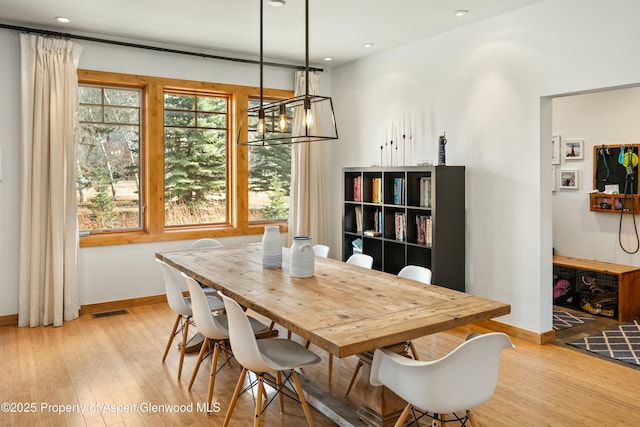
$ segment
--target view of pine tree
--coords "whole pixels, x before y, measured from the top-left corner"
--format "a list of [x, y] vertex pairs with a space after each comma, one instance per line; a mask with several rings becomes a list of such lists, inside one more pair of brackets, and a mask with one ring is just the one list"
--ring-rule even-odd
[[286, 219], [288, 218], [288, 202], [286, 198], [285, 199], [286, 193], [290, 186], [284, 186], [278, 175], [274, 175], [270, 183], [271, 192], [269, 197], [270, 205], [265, 207], [265, 219], [273, 220]]
[[226, 121], [227, 99], [223, 98], [176, 94], [165, 94], [165, 198], [169, 201], [187, 206], [191, 209], [198, 208], [212, 192], [226, 193]]
[[110, 185], [110, 180], [107, 172], [104, 168], [97, 171], [96, 181], [93, 187], [96, 192], [95, 196], [90, 199], [89, 206], [90, 216], [94, 225], [93, 229], [99, 230], [112, 229], [116, 224], [117, 214], [114, 210], [115, 206], [115, 200], [111, 193]]
[[[291, 145], [286, 144], [284, 145], [279, 145], [260, 147], [255, 146], [251, 148], [249, 159], [250, 159], [249, 170], [250, 174], [249, 187], [250, 191], [262, 192], [265, 191], [275, 191], [276, 189], [272, 186], [274, 178], [278, 178], [280, 183], [289, 183], [291, 174]], [[288, 184], [282, 188], [286, 196], [288, 196], [290, 186]]]

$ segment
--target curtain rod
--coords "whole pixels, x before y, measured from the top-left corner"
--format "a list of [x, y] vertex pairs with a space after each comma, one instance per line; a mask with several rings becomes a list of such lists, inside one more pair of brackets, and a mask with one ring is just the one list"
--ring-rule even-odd
[[[213, 59], [259, 65], [259, 61], [254, 60], [214, 55], [189, 51], [140, 44], [100, 38], [53, 31], [35, 28], [11, 25], [0, 23], [0, 28], [23, 32], [70, 39], [74, 39], [115, 45], [149, 50], [161, 52], [193, 56], [209, 59]], [[263, 65], [268, 66], [301, 70], [305, 70], [305, 66], [287, 64], [272, 62], [263, 62]], [[309, 67], [310, 71], [324, 72], [322, 68]]]

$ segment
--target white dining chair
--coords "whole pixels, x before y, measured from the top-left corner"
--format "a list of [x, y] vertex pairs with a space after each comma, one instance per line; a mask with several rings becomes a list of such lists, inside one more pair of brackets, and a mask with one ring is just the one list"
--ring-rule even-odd
[[195, 241], [190, 245], [190, 249], [197, 249], [216, 248], [225, 246], [219, 241], [219, 240], [211, 238], [203, 238]]
[[[203, 359], [208, 355], [207, 352], [212, 354], [211, 368], [208, 391], [207, 409], [211, 409], [216, 374], [218, 371], [218, 357], [221, 350], [227, 354], [226, 362], [222, 364], [221, 368], [230, 360], [232, 353], [231, 349], [226, 345], [229, 336], [227, 315], [213, 315], [210, 309], [205, 293], [199, 284], [192, 278], [182, 273], [182, 276], [186, 283], [189, 290], [194, 321], [199, 333], [203, 335], [204, 338], [188, 388], [188, 390], [191, 390]], [[270, 327], [249, 316], [250, 325], [253, 333], [259, 335], [269, 333], [269, 328]], [[210, 348], [213, 341], [213, 352]]]
[[402, 277], [417, 281], [426, 284], [431, 284], [432, 275], [432, 271], [425, 267], [414, 265], [408, 265], [403, 267], [398, 274], [399, 277]]
[[252, 371], [257, 377], [257, 391], [255, 411], [254, 426], [259, 426], [261, 418], [263, 397], [266, 396], [264, 388], [264, 374], [275, 371], [278, 387], [276, 391], [279, 395], [280, 412], [284, 412], [283, 394], [280, 389], [286, 385], [282, 379], [282, 371], [289, 371], [289, 376], [284, 380], [292, 379], [301, 405], [308, 423], [310, 427], [314, 425], [310, 409], [307, 404], [295, 369], [319, 363], [320, 359], [317, 355], [295, 342], [287, 339], [277, 338], [256, 339], [255, 335], [251, 333], [251, 327], [246, 314], [236, 301], [219, 292], [220, 296], [224, 302], [228, 318], [229, 338], [234, 357], [243, 368], [235, 389], [224, 420], [223, 427], [227, 426], [230, 420], [239, 395], [244, 387], [244, 381], [248, 371]]
[[314, 255], [318, 257], [322, 257], [324, 258], [328, 257], [330, 251], [330, 247], [326, 245], [319, 244], [315, 244], [313, 247]]
[[[414, 265], [408, 265], [403, 267], [398, 274], [399, 277], [402, 277], [417, 281], [426, 284], [431, 284], [432, 271], [425, 267]], [[363, 365], [363, 361], [358, 360], [345, 394], [346, 397], [350, 392], [357, 378], [359, 372]], [[415, 360], [419, 359], [416, 349], [412, 341], [407, 341], [406, 344], [410, 349], [412, 355]]]
[[356, 265], [362, 267], [371, 269], [373, 265], [373, 257], [369, 255], [365, 254], [353, 254], [348, 258], [346, 262], [350, 264]]
[[[182, 334], [182, 342], [180, 346], [180, 357], [178, 371], [178, 379], [181, 378], [182, 369], [187, 342], [187, 338], [192, 317], [191, 299], [183, 295], [181, 286], [179, 282], [177, 271], [164, 262], [156, 258], [156, 262], [160, 265], [164, 281], [167, 300], [170, 307], [177, 315], [163, 355], [162, 362], [165, 362], [167, 356], [172, 343], [176, 335]], [[218, 298], [212, 297], [207, 297], [207, 302], [211, 311], [220, 311], [224, 309], [224, 304]]]
[[[373, 357], [370, 378], [371, 384], [375, 386], [385, 386], [408, 403], [396, 422], [395, 427], [405, 426], [405, 421], [413, 409], [422, 414], [418, 418], [424, 416], [431, 417], [433, 427], [440, 427], [446, 415], [452, 414], [455, 419], [464, 425], [468, 420], [473, 427], [478, 426], [470, 410], [481, 405], [490, 399], [497, 385], [500, 358], [502, 350], [514, 347], [507, 334], [497, 332], [478, 335], [468, 339], [442, 358], [432, 361], [419, 361], [405, 357], [386, 349], [376, 349]], [[464, 411], [464, 416], [459, 414]]]

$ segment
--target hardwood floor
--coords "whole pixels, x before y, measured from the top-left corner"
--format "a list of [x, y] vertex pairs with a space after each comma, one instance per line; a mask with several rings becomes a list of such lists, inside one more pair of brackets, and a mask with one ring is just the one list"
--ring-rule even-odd
[[[186, 424], [197, 426], [221, 426], [239, 371], [238, 367], [224, 367], [217, 375], [213, 399], [220, 411], [208, 414], [197, 410], [206, 401], [209, 361], [205, 362], [191, 392], [186, 389], [196, 358], [195, 352], [186, 356], [182, 381], [176, 379], [179, 351], [173, 348], [164, 364], [160, 361], [175, 316], [165, 303], [129, 308], [129, 314], [97, 318], [86, 315], [61, 327], [18, 328], [14, 326], [0, 326], [0, 401], [9, 403], [0, 412], [1, 425], [47, 426], [148, 426]], [[513, 338], [516, 349], [503, 351], [498, 386], [492, 400], [474, 410], [480, 426], [554, 426], [640, 426], [640, 370], [581, 353], [561, 345], [538, 345]], [[304, 370], [304, 375], [329, 393], [342, 397], [356, 362], [356, 358], [334, 359], [334, 384], [327, 385], [327, 353], [311, 345], [322, 358], [324, 363]], [[471, 332], [488, 332], [480, 327], [472, 326], [414, 340], [421, 359], [436, 358], [451, 350]], [[269, 406], [263, 418], [263, 426], [306, 426], [302, 411], [296, 402], [286, 399], [284, 416], [280, 414], [276, 403]], [[244, 393], [239, 400], [230, 426], [252, 425], [254, 403], [250, 393]], [[315, 424], [320, 427], [335, 425], [313, 409]], [[161, 411], [162, 405], [181, 406], [178, 412]], [[355, 408], [358, 404], [351, 397], [344, 401]], [[77, 405], [84, 405], [84, 413], [77, 409]], [[461, 383], [460, 388], [472, 386]]]

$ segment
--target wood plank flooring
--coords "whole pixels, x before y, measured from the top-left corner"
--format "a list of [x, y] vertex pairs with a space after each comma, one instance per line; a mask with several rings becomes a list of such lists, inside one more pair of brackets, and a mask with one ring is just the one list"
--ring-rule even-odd
[[[0, 402], [5, 402], [0, 415], [0, 425], [35, 426], [155, 426], [185, 424], [196, 426], [221, 426], [239, 371], [237, 365], [223, 368], [217, 376], [214, 395], [219, 411], [207, 414], [197, 409], [206, 401], [209, 363], [205, 361], [191, 392], [187, 388], [196, 357], [195, 352], [186, 356], [182, 381], [176, 379], [179, 352], [175, 345], [164, 364], [160, 361], [175, 316], [165, 303], [129, 308], [129, 314], [97, 318], [86, 315], [61, 327], [18, 328], [14, 326], [0, 326]], [[516, 349], [503, 351], [498, 386], [491, 400], [474, 411], [480, 425], [493, 427], [633, 426], [640, 425], [640, 370], [582, 353], [562, 345], [537, 345], [513, 338]], [[322, 358], [324, 363], [304, 370], [304, 375], [328, 393], [343, 396], [357, 358], [334, 359], [333, 384], [327, 384], [327, 353], [311, 345]], [[454, 348], [471, 332], [488, 332], [478, 326], [470, 326], [414, 340], [421, 359], [437, 358]], [[277, 403], [269, 406], [263, 418], [263, 426], [306, 426], [302, 412], [297, 402], [285, 400], [285, 414], [280, 414]], [[239, 400], [230, 426], [252, 425], [254, 404], [250, 393], [244, 393]], [[335, 425], [314, 410], [315, 425], [321, 427]], [[358, 403], [347, 397], [343, 402], [355, 408]], [[78, 409], [78, 405], [84, 405], [84, 413]], [[473, 386], [461, 383], [460, 388]]]

